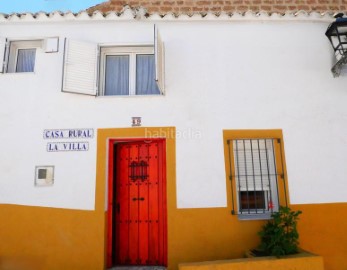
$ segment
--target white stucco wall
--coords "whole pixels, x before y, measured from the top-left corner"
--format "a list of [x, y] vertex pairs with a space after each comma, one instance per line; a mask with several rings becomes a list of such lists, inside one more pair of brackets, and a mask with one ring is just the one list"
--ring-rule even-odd
[[[0, 126], [0, 203], [94, 210], [96, 165], [96, 138], [88, 139], [90, 148], [88, 152], [64, 152], [50, 153], [46, 151], [47, 142], [42, 135], [44, 129], [83, 128], [100, 128], [130, 127], [132, 116], [141, 116], [143, 126], [175, 126], [177, 130], [177, 203], [179, 208], [202, 207], [226, 207], [226, 182], [224, 164], [222, 130], [227, 129], [283, 129], [291, 203], [306, 203], [346, 202], [347, 148], [347, 102], [346, 77], [333, 78], [330, 71], [333, 61], [330, 46], [324, 34], [329, 23], [321, 22], [276, 20], [272, 21], [253, 20], [227, 21], [185, 21], [175, 21], [157, 22], [165, 47], [166, 95], [153, 97], [93, 97], [61, 92], [63, 56], [63, 41], [58, 53], [46, 54], [38, 51], [35, 74], [0, 74]], [[22, 38], [56, 36], [95, 43], [153, 43], [153, 20], [125, 21], [63, 22], [1, 23], [0, 37]], [[51, 187], [34, 187], [34, 169], [36, 165], [55, 165], [55, 184]]]

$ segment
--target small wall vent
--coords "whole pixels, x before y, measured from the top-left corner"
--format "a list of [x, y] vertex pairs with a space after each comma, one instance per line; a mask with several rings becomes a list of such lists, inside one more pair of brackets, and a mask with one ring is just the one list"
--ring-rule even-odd
[[54, 182], [54, 166], [36, 166], [35, 169], [35, 186], [52, 186]]

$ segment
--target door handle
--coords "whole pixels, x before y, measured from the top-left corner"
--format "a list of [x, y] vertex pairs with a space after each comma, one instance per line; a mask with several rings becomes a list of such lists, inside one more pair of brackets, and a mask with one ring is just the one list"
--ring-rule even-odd
[[135, 197], [131, 199], [134, 201], [139, 200], [140, 201], [144, 201], [144, 198], [143, 197], [137, 198]]

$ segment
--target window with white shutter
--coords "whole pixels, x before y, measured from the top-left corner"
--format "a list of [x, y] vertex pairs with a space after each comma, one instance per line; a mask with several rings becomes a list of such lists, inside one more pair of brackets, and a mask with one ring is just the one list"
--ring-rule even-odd
[[135, 45], [128, 46], [113, 44], [93, 44], [79, 41], [65, 40], [64, 74], [63, 75], [63, 86], [62, 91], [64, 92], [104, 96], [164, 95], [164, 45], [157, 29], [155, 27], [153, 44]]
[[59, 48], [59, 37], [45, 38], [36, 38], [32, 39], [28, 38], [14, 38], [9, 40], [5, 38], [0, 38], [0, 58], [1, 62], [0, 69], [0, 73], [33, 73], [35, 70], [37, 54], [43, 52], [47, 53], [58, 52]]
[[[253, 130], [252, 136], [248, 137], [234, 136], [234, 138], [227, 140], [229, 163], [229, 178], [231, 181], [233, 209], [232, 213], [238, 215], [240, 219], [257, 219], [270, 218], [273, 212], [277, 212], [281, 204], [287, 204], [287, 196], [284, 169], [283, 151], [281, 143], [281, 138], [260, 136], [263, 132], [257, 137]], [[247, 131], [243, 131], [246, 136]]]
[[239, 139], [233, 141], [235, 176], [236, 185], [238, 192], [239, 209], [240, 213], [264, 213], [268, 211], [278, 211], [278, 199], [276, 187], [277, 178], [276, 163], [274, 155], [273, 139]]

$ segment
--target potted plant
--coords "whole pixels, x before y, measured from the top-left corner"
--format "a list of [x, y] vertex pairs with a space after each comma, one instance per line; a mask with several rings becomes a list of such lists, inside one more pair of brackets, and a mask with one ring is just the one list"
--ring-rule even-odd
[[293, 211], [288, 207], [280, 207], [278, 212], [272, 213], [272, 219], [267, 222], [262, 228], [262, 230], [257, 234], [261, 237], [261, 242], [258, 248], [250, 251], [253, 256], [274, 256], [278, 257], [286, 255], [294, 254], [298, 253], [298, 243], [299, 235], [297, 229], [297, 222], [302, 211]]

